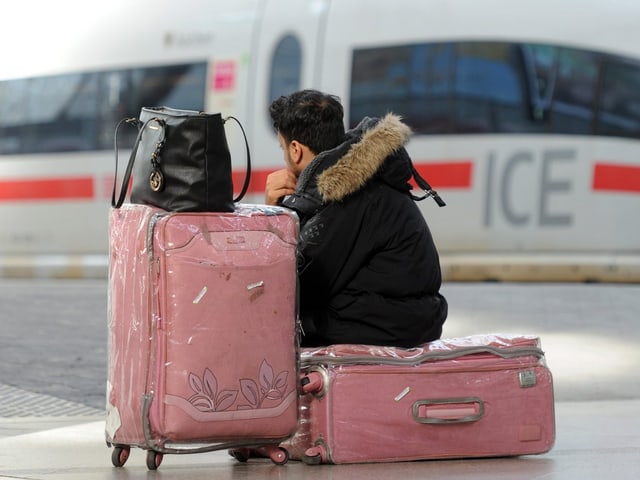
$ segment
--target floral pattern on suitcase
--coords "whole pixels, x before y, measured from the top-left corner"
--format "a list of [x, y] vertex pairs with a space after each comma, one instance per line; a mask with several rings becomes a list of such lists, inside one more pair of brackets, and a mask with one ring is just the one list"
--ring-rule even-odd
[[[263, 359], [258, 370], [257, 379], [251, 378], [239, 378], [239, 389], [221, 389], [217, 378], [210, 368], [205, 368], [202, 376], [190, 371], [188, 378], [189, 386], [194, 393], [191, 397], [187, 398], [175, 395], [165, 395], [165, 403], [179, 407], [197, 421], [222, 420], [220, 413], [233, 413], [233, 418], [238, 418], [238, 412], [245, 411], [241, 418], [262, 418], [270, 416], [277, 416], [296, 400], [295, 385], [289, 385], [289, 373], [286, 369], [276, 373], [267, 360]], [[239, 393], [243, 394], [238, 401]]]
[[[265, 360], [260, 364], [258, 383], [254, 379], [246, 378], [240, 379], [240, 390], [248, 404], [237, 405], [237, 409], [255, 409], [262, 408], [265, 401], [275, 401], [277, 406], [285, 396], [289, 372], [285, 370], [274, 375], [273, 367]], [[189, 373], [189, 385], [196, 394], [189, 398], [189, 403], [199, 410], [205, 412], [223, 411], [232, 407], [238, 396], [239, 390], [223, 390], [218, 393], [218, 382], [216, 377], [209, 368], [205, 368], [202, 378], [193, 372]]]

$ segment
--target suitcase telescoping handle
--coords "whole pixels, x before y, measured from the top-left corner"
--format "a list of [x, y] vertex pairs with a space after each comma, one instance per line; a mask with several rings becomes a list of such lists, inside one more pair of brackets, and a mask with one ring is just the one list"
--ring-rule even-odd
[[480, 398], [474, 397], [466, 397], [464, 398], [427, 399], [415, 401], [412, 408], [413, 417], [416, 422], [423, 424], [451, 424], [472, 422], [480, 420], [484, 414], [485, 409], [484, 403]]
[[329, 383], [329, 374], [326, 368], [322, 366], [313, 366], [304, 374], [300, 381], [300, 394], [312, 394], [317, 398], [323, 397], [326, 393]]

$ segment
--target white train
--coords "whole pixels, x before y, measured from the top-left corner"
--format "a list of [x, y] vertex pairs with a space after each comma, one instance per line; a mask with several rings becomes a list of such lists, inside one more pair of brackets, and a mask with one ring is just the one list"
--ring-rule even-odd
[[[68, 0], [55, 2], [17, 2], [4, 10], [0, 41], [3, 46], [0, 78], [0, 275], [57, 276], [105, 276], [108, 244], [107, 219], [114, 173], [113, 133], [117, 120], [138, 114], [141, 106], [166, 106], [219, 112], [239, 118], [246, 129], [255, 166], [248, 202], [261, 202], [265, 176], [281, 165], [281, 154], [266, 111], [272, 98], [302, 88], [312, 87], [337, 94], [345, 103], [347, 127], [364, 117], [393, 111], [402, 115], [415, 132], [408, 148], [418, 168], [448, 204], [442, 209], [429, 200], [420, 203], [440, 248], [444, 276], [448, 280], [640, 281], [640, 53], [640, 4], [634, 0], [587, 1], [403, 0], [366, 2], [347, 0], [111, 1], [98, 5]], [[239, 186], [244, 159], [240, 136], [230, 127], [229, 134]]]

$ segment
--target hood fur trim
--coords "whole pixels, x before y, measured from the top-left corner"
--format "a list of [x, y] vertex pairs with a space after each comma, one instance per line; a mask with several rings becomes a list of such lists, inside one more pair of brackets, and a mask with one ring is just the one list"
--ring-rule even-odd
[[362, 188], [378, 171], [387, 157], [405, 145], [408, 141], [412, 132], [410, 128], [402, 122], [400, 116], [393, 114], [388, 114], [371, 128], [365, 131], [360, 141], [352, 145], [348, 152], [333, 165], [318, 176], [317, 182], [318, 190], [324, 202], [339, 201]]

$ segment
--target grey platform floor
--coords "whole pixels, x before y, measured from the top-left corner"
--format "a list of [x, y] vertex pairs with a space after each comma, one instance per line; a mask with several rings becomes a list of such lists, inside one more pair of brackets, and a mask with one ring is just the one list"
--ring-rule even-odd
[[[520, 479], [611, 480], [640, 478], [640, 295], [640, 285], [486, 284], [447, 284], [442, 288], [451, 306], [444, 337], [481, 333], [534, 333], [540, 335], [554, 379], [556, 395], [556, 444], [548, 454], [512, 458], [424, 461], [420, 462], [327, 466], [308, 466], [294, 461], [279, 467], [266, 460], [252, 460], [242, 465], [222, 451], [190, 455], [166, 455], [158, 471], [147, 471], [144, 452], [135, 448], [124, 468], [113, 468], [104, 438], [103, 392], [104, 316], [95, 305], [105, 305], [105, 282], [36, 284], [0, 281], [3, 335], [0, 356], [4, 365], [0, 379], [0, 479], [44, 480], [161, 479], [245, 479], [249, 478], [374, 480], [381, 479]], [[22, 346], [22, 329], [33, 329], [39, 323], [26, 323], [29, 317], [57, 311], [59, 306], [76, 297], [84, 299], [73, 307], [84, 311], [67, 311], [59, 318], [47, 317], [47, 325], [57, 325], [58, 330], [68, 323], [68, 331], [62, 347], [44, 326], [28, 356]], [[68, 359], [65, 352], [71, 340], [76, 351]], [[81, 349], [90, 350], [99, 362], [87, 368], [91, 354]], [[45, 381], [54, 375], [59, 385], [50, 385]], [[34, 364], [40, 370], [27, 377]], [[46, 363], [54, 356], [56, 363]], [[90, 329], [87, 319], [95, 323]]]

